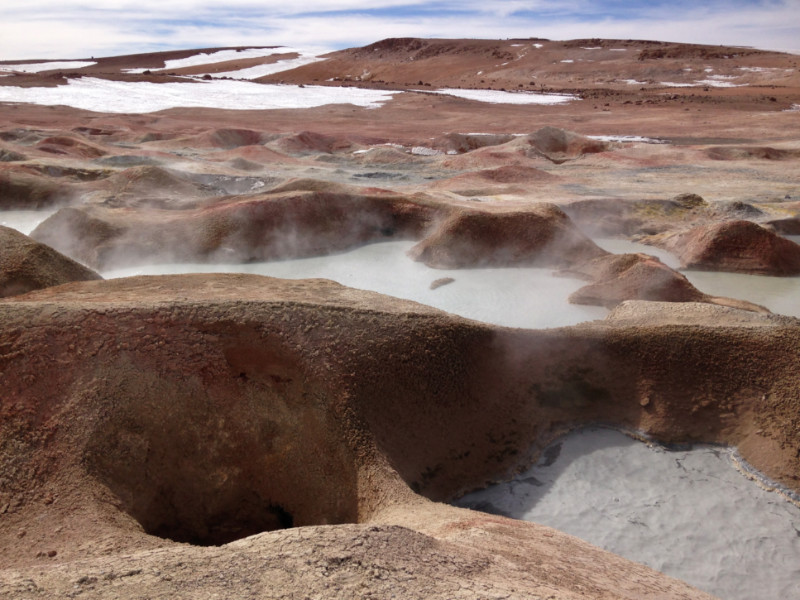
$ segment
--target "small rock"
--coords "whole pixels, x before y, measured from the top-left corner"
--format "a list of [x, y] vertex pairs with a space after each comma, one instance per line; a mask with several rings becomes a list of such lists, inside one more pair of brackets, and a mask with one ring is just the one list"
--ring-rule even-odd
[[456, 279], [449, 277], [440, 278], [433, 281], [430, 285], [430, 289], [433, 290], [448, 284], [453, 283]]

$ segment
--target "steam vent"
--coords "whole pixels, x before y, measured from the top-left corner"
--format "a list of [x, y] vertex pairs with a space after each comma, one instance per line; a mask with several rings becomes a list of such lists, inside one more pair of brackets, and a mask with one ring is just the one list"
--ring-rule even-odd
[[460, 40], [401, 38], [324, 54], [284, 47], [183, 50], [78, 61], [0, 61], [0, 599], [80, 598], [483, 599], [800, 599], [800, 77], [796, 55], [747, 48], [625, 40]]

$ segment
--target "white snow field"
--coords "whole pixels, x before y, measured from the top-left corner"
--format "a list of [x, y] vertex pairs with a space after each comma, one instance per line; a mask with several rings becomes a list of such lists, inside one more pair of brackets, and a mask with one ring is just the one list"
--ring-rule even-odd
[[376, 108], [393, 97], [397, 92], [346, 87], [267, 85], [244, 81], [222, 80], [160, 83], [111, 81], [89, 77], [68, 80], [68, 84], [55, 87], [36, 87], [24, 88], [12, 86], [0, 87], [0, 102], [30, 103], [44, 105], [63, 105], [91, 111], [115, 113], [147, 113], [182, 107], [200, 107], [233, 110], [252, 110], [310, 108], [331, 104], [351, 104], [366, 108]]

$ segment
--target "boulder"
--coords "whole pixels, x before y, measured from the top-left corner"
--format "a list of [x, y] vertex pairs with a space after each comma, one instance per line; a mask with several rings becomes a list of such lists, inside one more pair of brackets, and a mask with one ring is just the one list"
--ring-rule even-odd
[[608, 254], [578, 230], [563, 211], [555, 205], [542, 203], [523, 209], [490, 210], [460, 209], [455, 211], [438, 225], [436, 229], [408, 252], [412, 258], [434, 268], [463, 268], [520, 266], [565, 267]]
[[36, 241], [11, 228], [0, 226], [0, 297], [8, 297], [47, 287], [55, 286], [74, 281], [84, 281], [102, 279], [98, 274], [49, 247]]
[[764, 275], [785, 276], [800, 275], [800, 245], [780, 236], [753, 222], [742, 220], [736, 220], [696, 227], [688, 231], [670, 236], [662, 242], [665, 248], [679, 257], [683, 268], [699, 270], [724, 271]]

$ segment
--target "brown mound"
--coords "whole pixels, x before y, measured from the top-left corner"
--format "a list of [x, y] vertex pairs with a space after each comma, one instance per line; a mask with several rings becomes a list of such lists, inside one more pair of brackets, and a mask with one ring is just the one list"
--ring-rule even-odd
[[474, 176], [478, 179], [490, 182], [499, 183], [525, 183], [546, 181], [559, 179], [559, 177], [533, 167], [519, 166], [513, 166], [509, 165], [493, 169], [487, 169], [475, 172]]
[[12, 296], [47, 287], [55, 286], [74, 281], [101, 279], [98, 274], [47, 246], [39, 243], [11, 228], [0, 226], [0, 297]]
[[540, 129], [526, 138], [529, 145], [537, 152], [552, 162], [559, 163], [587, 154], [603, 152], [608, 148], [608, 143], [592, 139], [576, 133], [554, 127], [548, 126]]
[[39, 209], [70, 202], [76, 196], [71, 186], [55, 181], [51, 178], [26, 171], [6, 169], [0, 171], [0, 209], [26, 209], [30, 210]]
[[466, 153], [481, 148], [501, 145], [513, 140], [515, 136], [507, 134], [488, 134], [484, 135], [472, 134], [449, 133], [433, 139], [432, 147], [444, 152], [449, 152]]
[[257, 145], [262, 144], [266, 136], [261, 132], [247, 129], [225, 128], [220, 128], [212, 131], [202, 136], [209, 146], [216, 148], [222, 148], [226, 149], [244, 146]]
[[504, 266], [567, 266], [607, 254], [579, 231], [561, 209], [554, 205], [542, 203], [528, 209], [499, 211], [459, 210], [446, 219], [427, 237], [409, 251], [409, 256], [434, 268], [499, 267]]
[[115, 174], [93, 186], [99, 197], [113, 196], [113, 202], [118, 204], [143, 199], [174, 199], [181, 202], [215, 195], [208, 187], [192, 180], [190, 174], [153, 165], [144, 165], [129, 168]]
[[593, 282], [570, 295], [569, 302], [576, 304], [598, 305], [611, 308], [626, 300], [645, 300], [671, 302], [703, 302], [708, 297], [698, 290], [681, 274], [665, 265], [657, 258], [644, 254], [623, 254], [599, 257], [562, 273], [587, 279]]
[[352, 148], [352, 143], [345, 138], [317, 133], [315, 132], [305, 131], [300, 133], [288, 135], [277, 140], [271, 143], [270, 146], [279, 151], [291, 154], [304, 155], [319, 153], [331, 154], [340, 151], [348, 150]]
[[613, 308], [623, 301], [638, 300], [659, 302], [696, 303], [707, 303], [762, 314], [772, 314], [765, 307], [743, 300], [724, 297], [712, 297], [696, 289], [684, 275], [663, 264], [658, 258], [643, 254], [624, 254], [601, 257], [573, 268], [561, 271], [559, 275], [576, 277], [593, 282], [571, 294], [568, 301], [572, 303], [603, 306], [607, 308]]
[[[101, 270], [113, 266], [167, 262], [249, 262], [323, 255], [345, 250], [378, 240], [418, 238], [438, 212], [436, 209], [391, 192], [332, 185], [317, 181], [298, 180], [280, 186], [267, 194], [221, 198], [217, 200], [160, 207], [152, 203], [139, 205], [134, 213], [130, 208], [92, 205], [60, 210], [38, 226], [31, 236]], [[306, 184], [317, 186], [310, 192]]]
[[717, 146], [707, 150], [706, 153], [708, 157], [714, 160], [745, 160], [754, 158], [768, 160], [788, 160], [800, 158], [800, 150], [791, 150], [777, 149], [769, 147], [741, 147]]
[[675, 234], [664, 241], [665, 247], [679, 257], [684, 269], [727, 271], [765, 275], [788, 276], [800, 274], [800, 245], [782, 237], [750, 221], [737, 220], [697, 227], [681, 234]]
[[104, 150], [75, 138], [66, 136], [52, 136], [44, 139], [37, 143], [36, 147], [41, 151], [53, 154], [70, 156], [89, 159], [101, 157], [107, 154]]
[[800, 217], [789, 217], [791, 218], [775, 219], [764, 223], [764, 226], [773, 231], [779, 234], [786, 235], [793, 235], [795, 236], [800, 235]]

